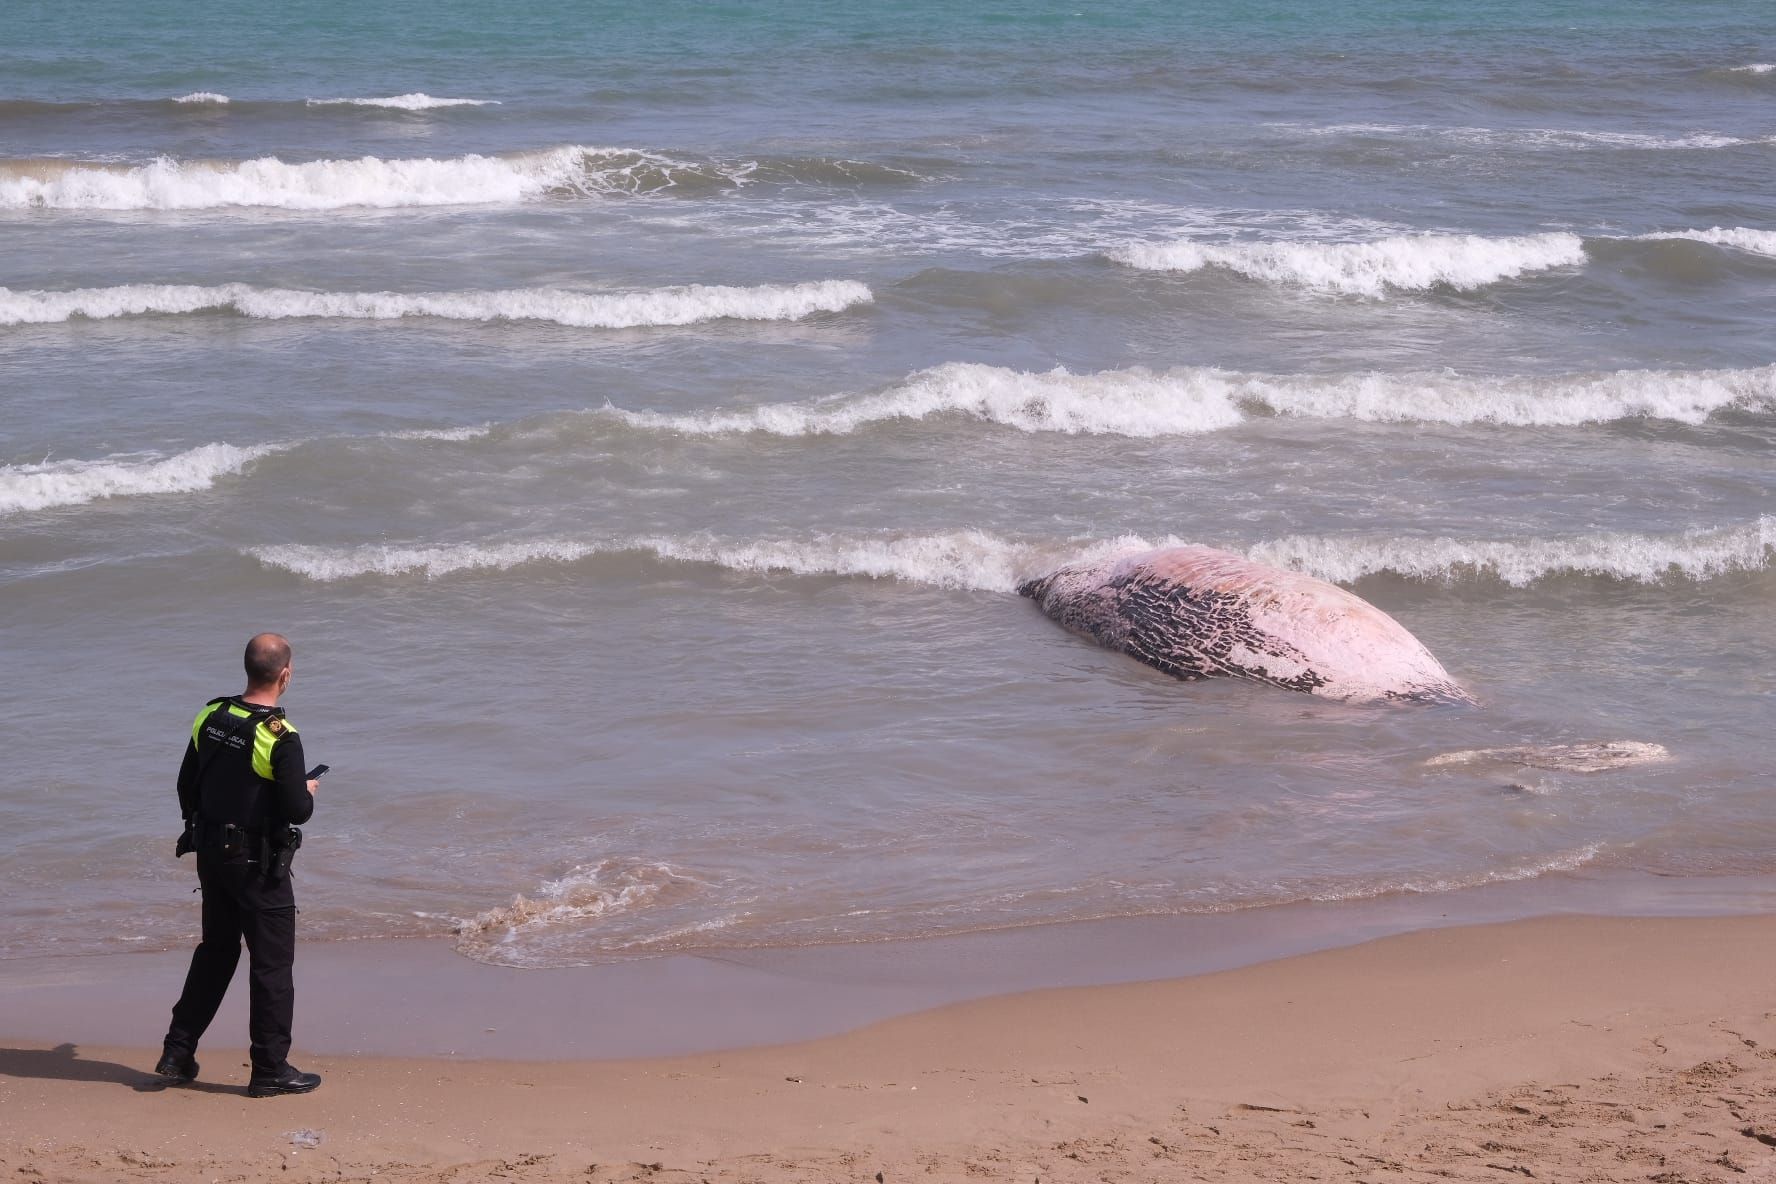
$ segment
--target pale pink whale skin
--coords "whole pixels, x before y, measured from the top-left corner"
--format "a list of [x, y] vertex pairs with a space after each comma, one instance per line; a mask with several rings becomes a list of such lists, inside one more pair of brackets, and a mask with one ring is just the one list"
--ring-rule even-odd
[[1063, 567], [1018, 588], [1061, 624], [1183, 680], [1231, 674], [1350, 703], [1410, 699], [1473, 700], [1421, 643], [1392, 617], [1358, 597], [1325, 581], [1205, 546], [1181, 546], [1141, 552]]

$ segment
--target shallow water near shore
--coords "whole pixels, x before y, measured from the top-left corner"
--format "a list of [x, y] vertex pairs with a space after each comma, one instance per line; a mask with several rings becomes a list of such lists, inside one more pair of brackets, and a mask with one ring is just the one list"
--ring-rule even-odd
[[[290, 710], [313, 758], [333, 764], [299, 867], [306, 934], [331, 939], [435, 934], [471, 958], [519, 967], [895, 940], [1091, 919], [1232, 912], [1528, 883], [1561, 893], [1628, 874], [1732, 886], [1776, 872], [1765, 742], [1776, 685], [1776, 362], [1768, 338], [1776, 283], [1776, 46], [1749, 5], [1615, 6], [1607, 16], [1514, 5], [1443, 18], [1357, 5], [1312, 28], [1276, 10], [1125, 4], [1009, 15], [769, 5], [680, 16], [615, 4], [598, 19], [542, 5], [489, 32], [467, 7], [376, 8], [343, 27], [296, 6], [239, 8], [199, 32], [175, 5], [131, 8], [129, 39], [51, 11], [0, 15], [0, 360], [6, 376], [0, 446], [0, 734], [0, 958], [176, 947], [196, 931], [171, 786], [184, 728], [205, 698], [238, 689], [236, 648], [253, 629], [280, 628], [298, 647]], [[1213, 544], [1335, 580], [1400, 619], [1483, 705], [1360, 709], [1232, 681], [1186, 686], [1062, 632], [1013, 592], [1018, 581], [1094, 550], [1176, 540]], [[1595, 774], [1431, 759], [1448, 752], [1602, 740], [1662, 744], [1670, 759]]]
[[[1429, 930], [1501, 929], [1525, 935], [1549, 919], [1593, 935], [1649, 919], [1687, 919], [1720, 935], [1719, 921], [1776, 912], [1776, 877], [1673, 878], [1617, 873], [1558, 883], [1519, 881], [1437, 895], [1401, 894], [1368, 900], [1293, 904], [1238, 913], [1129, 917], [907, 940], [715, 950], [539, 969], [494, 965], [462, 958], [445, 944], [423, 938], [305, 943], [298, 959], [301, 994], [300, 1044], [307, 1054], [535, 1061], [659, 1057], [798, 1043], [961, 1002], [1059, 989], [1184, 979], [1273, 963], [1311, 996], [1315, 975], [1301, 972], [1302, 956]], [[133, 1046], [153, 1039], [166, 1003], [150, 984], [174, 985], [184, 977], [188, 954], [176, 949], [153, 953], [26, 957], [0, 960], [0, 994], [11, 1039]], [[212, 1030], [239, 1033], [248, 1019], [245, 994], [228, 998]]]

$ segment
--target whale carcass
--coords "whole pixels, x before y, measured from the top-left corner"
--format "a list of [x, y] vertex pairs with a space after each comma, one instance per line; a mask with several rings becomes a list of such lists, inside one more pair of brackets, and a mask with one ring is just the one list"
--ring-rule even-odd
[[1358, 597], [1327, 582], [1206, 546], [1177, 546], [1068, 565], [1022, 584], [1018, 589], [1058, 623], [1182, 680], [1232, 675], [1341, 701], [1418, 700], [1474, 701], [1420, 642], [1390, 616]]

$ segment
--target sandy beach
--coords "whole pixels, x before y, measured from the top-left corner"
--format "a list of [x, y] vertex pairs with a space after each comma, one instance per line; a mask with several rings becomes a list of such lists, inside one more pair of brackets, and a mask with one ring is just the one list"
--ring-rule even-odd
[[[1776, 918], [1634, 919], [1579, 917], [1428, 930], [1186, 979], [1023, 993], [956, 1004], [808, 1042], [641, 1060], [520, 1060], [311, 1056], [299, 1062], [327, 1075], [323, 1090], [305, 1098], [247, 1101], [242, 1050], [206, 1046], [198, 1085], [162, 1089], [146, 1076], [154, 1049], [81, 1044], [79, 1021], [61, 1017], [62, 1033], [8, 1038], [0, 1052], [0, 1166], [6, 1180], [760, 1180], [1457, 1180], [1684, 1181], [1776, 1179]], [[351, 996], [361, 984], [308, 981], [308, 996]], [[33, 1012], [29, 990], [10, 994], [9, 1030]], [[567, 1031], [600, 1001], [589, 996], [553, 1018]]]
[[[796, 2], [42, 3], [0, 1], [0, 656], [0, 1184], [268, 1181], [1055, 1182], [1776, 1181], [1776, 820], [1768, 740], [1776, 689], [1776, 6], [1769, 2], [1428, 4]], [[183, 1086], [150, 1075], [209, 905], [176, 839], [190, 819], [267, 834], [301, 820], [292, 1067], [324, 1076], [313, 1095], [248, 1099], [248, 969], [242, 966]], [[193, 723], [203, 705], [240, 692], [290, 714], [235, 735]], [[284, 998], [282, 925], [260, 989]]]

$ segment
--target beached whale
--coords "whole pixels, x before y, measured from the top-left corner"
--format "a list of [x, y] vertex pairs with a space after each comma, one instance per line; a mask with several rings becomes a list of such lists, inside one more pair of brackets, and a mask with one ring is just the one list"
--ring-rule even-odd
[[1018, 590], [1060, 624], [1182, 680], [1230, 675], [1343, 701], [1416, 700], [1473, 701], [1430, 652], [1398, 622], [1366, 601], [1325, 581], [1205, 546], [1182, 546], [1151, 550], [1066, 566], [1022, 584]]

